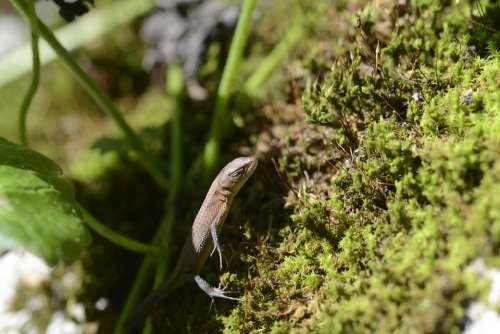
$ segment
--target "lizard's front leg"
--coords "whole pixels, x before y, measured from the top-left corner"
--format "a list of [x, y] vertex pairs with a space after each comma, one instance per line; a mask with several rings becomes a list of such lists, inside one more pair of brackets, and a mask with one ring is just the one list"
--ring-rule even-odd
[[214, 247], [212, 252], [211, 254], [212, 256], [216, 249], [217, 250], [219, 255], [220, 264], [220, 268], [222, 271], [222, 253], [220, 245], [218, 240], [217, 231], [217, 223], [215, 220], [211, 225], [210, 227], [211, 235], [213, 242]]
[[218, 254], [219, 254], [220, 266], [220, 270], [222, 270], [222, 252], [221, 247], [218, 240], [217, 229], [218, 225], [221, 224], [225, 212], [227, 208], [227, 206], [226, 202], [223, 202], [222, 205], [223, 206], [220, 211], [219, 209], [220, 214], [211, 222], [210, 227], [211, 236], [213, 243], [213, 247], [214, 247], [210, 255], [211, 257], [216, 250], [217, 250]]

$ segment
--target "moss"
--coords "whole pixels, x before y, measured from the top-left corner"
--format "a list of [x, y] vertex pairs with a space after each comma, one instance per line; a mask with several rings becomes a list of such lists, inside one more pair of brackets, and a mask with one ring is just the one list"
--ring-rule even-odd
[[[490, 43], [486, 43], [477, 20], [491, 23], [499, 5], [494, 1], [469, 2], [419, 1], [398, 5], [390, 0], [371, 3], [357, 3], [357, 7], [340, 5], [327, 14], [338, 22], [349, 22], [332, 41], [328, 40], [334, 34], [310, 18], [311, 44], [331, 45], [320, 50], [303, 51], [304, 91], [301, 101], [307, 124], [301, 118], [283, 123], [283, 118], [271, 115], [276, 127], [287, 123], [288, 129], [279, 152], [279, 170], [290, 186], [286, 205], [292, 212], [290, 222], [277, 226], [278, 237], [270, 239], [267, 246], [276, 250], [255, 260], [249, 277], [257, 277], [247, 287], [244, 303], [222, 319], [227, 333], [236, 332], [375, 332], [460, 332], [464, 325], [464, 309], [470, 300], [484, 296], [487, 284], [466, 268], [479, 257], [492, 265], [499, 265], [500, 201], [494, 194], [500, 187], [500, 57], [495, 44], [499, 37], [498, 30], [488, 30]], [[478, 17], [478, 3], [487, 9]]]

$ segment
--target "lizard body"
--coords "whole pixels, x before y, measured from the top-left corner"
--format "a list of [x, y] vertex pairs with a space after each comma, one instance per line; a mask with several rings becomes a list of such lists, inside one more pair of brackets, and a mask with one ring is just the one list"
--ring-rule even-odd
[[214, 297], [237, 300], [237, 298], [226, 296], [224, 290], [212, 287], [198, 275], [202, 269], [208, 257], [217, 250], [219, 256], [220, 266], [222, 270], [222, 254], [217, 235], [217, 231], [224, 222], [229, 212], [233, 199], [257, 167], [257, 160], [253, 157], [241, 157], [233, 160], [221, 170], [212, 183], [191, 227], [176, 265], [170, 277], [157, 289], [141, 303], [126, 326], [128, 332], [143, 320], [154, 306], [178, 287], [190, 281], [194, 281], [205, 293], [213, 299]]

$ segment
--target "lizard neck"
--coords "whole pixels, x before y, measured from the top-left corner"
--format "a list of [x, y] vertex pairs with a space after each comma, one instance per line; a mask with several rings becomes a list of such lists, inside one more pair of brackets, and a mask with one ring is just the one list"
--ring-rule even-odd
[[225, 187], [218, 187], [214, 192], [214, 197], [217, 201], [227, 205], [230, 205], [235, 195], [234, 191], [229, 189]]

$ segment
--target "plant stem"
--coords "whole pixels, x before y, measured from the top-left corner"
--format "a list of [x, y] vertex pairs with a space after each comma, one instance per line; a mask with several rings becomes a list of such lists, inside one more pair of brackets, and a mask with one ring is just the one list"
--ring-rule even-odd
[[302, 34], [302, 28], [300, 22], [288, 29], [284, 38], [280, 41], [260, 64], [248, 80], [245, 86], [246, 92], [250, 95], [255, 95], [257, 89], [261, 86], [272, 71], [289, 52], [290, 48], [298, 41]]
[[32, 79], [30, 85], [22, 102], [19, 114], [19, 133], [20, 141], [23, 145], [28, 146], [27, 133], [26, 135], [27, 121], [27, 115], [34, 96], [39, 86], [40, 70], [39, 43], [38, 45], [39, 38], [38, 27], [34, 2], [30, 2], [28, 7], [29, 11], [29, 15], [28, 18], [30, 23], [31, 31], [32, 66]]
[[203, 157], [203, 170], [205, 183], [208, 183], [214, 171], [218, 161], [220, 141], [225, 127], [228, 121], [229, 116], [227, 112], [227, 107], [230, 93], [230, 89], [235, 77], [238, 64], [242, 57], [249, 36], [252, 20], [252, 14], [258, 0], [245, 0], [243, 5], [234, 36], [231, 43], [228, 57], [218, 89], [217, 93], [217, 97], [214, 114], [212, 120], [208, 141], [204, 148]]
[[[124, 324], [142, 296], [146, 286], [153, 272], [155, 263], [157, 264], [154, 282], [156, 288], [165, 278], [171, 259], [171, 233], [173, 224], [175, 220], [175, 200], [180, 189], [182, 178], [182, 135], [181, 102], [184, 84], [180, 67], [174, 64], [168, 67], [167, 77], [168, 91], [174, 103], [172, 107], [171, 130], [171, 138], [170, 142], [172, 155], [170, 161], [171, 185], [167, 199], [165, 202], [165, 214], [160, 225], [155, 233], [153, 241], [153, 245], [160, 245], [164, 252], [159, 262], [155, 262], [155, 258], [151, 256], [147, 256], [142, 265], [134, 282], [118, 320], [113, 334], [122, 334]], [[147, 320], [143, 333], [151, 333], [152, 329], [151, 322]]]
[[[108, 96], [104, 94], [90, 77], [76, 62], [68, 51], [60, 44], [51, 31], [44, 23], [37, 19], [40, 34], [53, 49], [62, 61], [67, 67], [81, 86], [91, 97], [101, 110], [110, 115], [123, 133], [127, 141], [139, 157], [139, 161], [146, 169], [161, 188], [167, 188], [168, 184], [167, 180], [160, 167], [162, 165], [145, 149], [142, 141], [135, 133]], [[17, 9], [25, 16], [29, 16], [29, 12], [22, 0], [10, 0]]]
[[[94, 41], [119, 28], [119, 26], [132, 21], [139, 16], [146, 14], [154, 5], [154, 0], [121, 0], [119, 1], [106, 1], [105, 3], [99, 2], [99, 6], [78, 19], [55, 30], [55, 34], [57, 38], [66, 49], [70, 51], [76, 50], [84, 45]], [[0, 63], [0, 87], [13, 81], [30, 71], [32, 67], [31, 62], [31, 48], [30, 43], [23, 43], [23, 45], [2, 55]], [[56, 54], [43, 39], [39, 42], [40, 54], [40, 60], [42, 66], [51, 62], [57, 58]]]
[[[112, 334], [122, 334], [124, 330], [124, 326], [130, 315], [133, 311], [138, 302], [142, 297], [144, 289], [146, 284], [149, 280], [151, 276], [155, 261], [155, 257], [148, 255], [143, 262], [136, 277], [131, 289], [130, 290], [125, 304], [121, 312], [115, 328]], [[152, 243], [156, 244], [159, 242], [163, 228], [159, 228], [154, 238]]]
[[147, 254], [151, 254], [157, 256], [162, 253], [162, 249], [158, 247], [136, 241], [115, 232], [100, 222], [90, 213], [86, 209], [79, 205], [78, 207], [80, 211], [85, 222], [97, 233], [104, 238], [110, 241], [115, 244], [124, 248], [135, 252]]
[[171, 138], [170, 142], [171, 158], [170, 174], [171, 182], [170, 192], [175, 198], [180, 189], [180, 185], [182, 180], [182, 168], [183, 164], [182, 160], [182, 109], [183, 79], [182, 69], [179, 65], [175, 64], [168, 65], [167, 76], [167, 91], [173, 101], [172, 114], [170, 123], [171, 129]]
[[183, 77], [182, 70], [180, 66], [176, 64], [170, 64], [167, 70], [167, 92], [170, 96], [173, 102], [172, 111], [172, 115], [170, 123], [171, 130], [170, 149], [171, 153], [170, 162], [170, 178], [171, 182], [169, 190], [169, 194], [165, 204], [166, 212], [165, 235], [163, 247], [169, 251], [164, 261], [159, 264], [155, 281], [156, 288], [163, 280], [170, 261], [170, 249], [172, 229], [175, 218], [175, 202], [179, 193], [183, 177], [182, 168], [183, 164], [182, 159], [182, 111]]
[[[170, 145], [171, 156], [170, 160], [171, 164], [170, 169], [170, 184], [169, 195], [165, 203], [166, 212], [163, 237], [162, 245], [166, 253], [162, 261], [159, 261], [157, 265], [154, 283], [154, 288], [156, 288], [164, 281], [171, 262], [171, 249], [172, 231], [176, 216], [175, 204], [180, 187], [182, 178], [182, 109], [181, 103], [183, 91], [183, 79], [182, 70], [180, 66], [176, 64], [170, 64], [167, 69], [167, 92], [173, 100], [172, 115], [170, 123], [171, 133]], [[152, 324], [148, 318], [142, 334], [152, 334]]]

